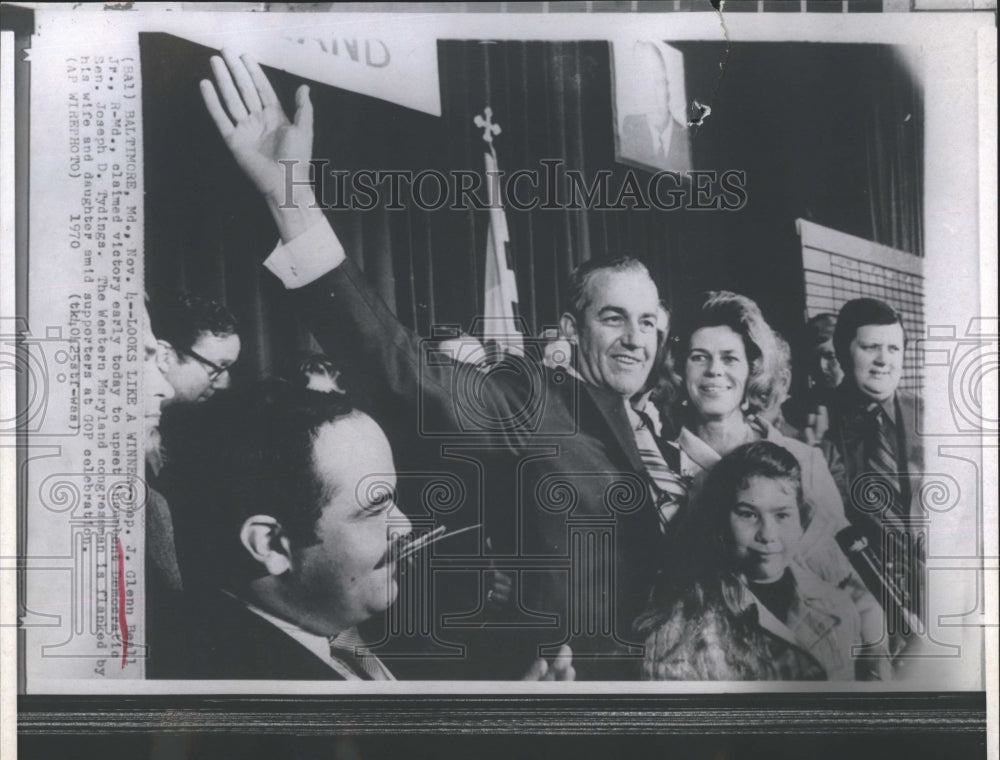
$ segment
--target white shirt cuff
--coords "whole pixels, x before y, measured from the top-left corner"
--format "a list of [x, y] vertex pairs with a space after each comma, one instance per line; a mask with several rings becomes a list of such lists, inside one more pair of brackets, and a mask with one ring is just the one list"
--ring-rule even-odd
[[345, 252], [328, 222], [324, 219], [287, 243], [278, 245], [264, 262], [264, 266], [280, 279], [286, 288], [293, 289], [302, 287], [316, 280], [337, 267], [345, 260]]

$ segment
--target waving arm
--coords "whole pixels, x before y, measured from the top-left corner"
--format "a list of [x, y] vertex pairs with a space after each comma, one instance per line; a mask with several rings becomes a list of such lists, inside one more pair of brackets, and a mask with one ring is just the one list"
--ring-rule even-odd
[[313, 140], [313, 112], [307, 85], [300, 86], [296, 93], [296, 109], [292, 121], [287, 117], [273, 88], [258, 63], [247, 55], [237, 56], [229, 50], [222, 50], [222, 57], [212, 56], [211, 63], [215, 84], [208, 80], [201, 80], [200, 88], [206, 107], [222, 138], [239, 166], [263, 196], [276, 223], [283, 242], [288, 242], [324, 219], [308, 184]]

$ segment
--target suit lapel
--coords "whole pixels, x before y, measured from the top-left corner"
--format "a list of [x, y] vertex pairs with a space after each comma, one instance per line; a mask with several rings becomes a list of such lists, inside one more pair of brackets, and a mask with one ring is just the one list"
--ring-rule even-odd
[[[907, 467], [911, 477], [922, 472], [924, 464], [923, 450], [920, 438], [917, 434], [917, 405], [914, 397], [904, 392], [897, 392], [896, 397], [897, 424], [902, 426], [903, 432], [904, 450], [907, 462]], [[913, 480], [913, 487], [915, 492], [919, 487], [919, 481]]]
[[636, 472], [645, 473], [645, 467], [642, 461], [628, 417], [624, 407], [624, 399], [619, 395], [611, 391], [595, 387], [588, 383], [582, 382], [585, 392], [594, 404], [626, 457], [630, 465]]
[[[840, 394], [839, 401], [839, 433], [847, 477], [848, 499], [854, 499], [854, 481], [869, 470], [866, 454], [867, 418], [860, 410], [863, 400], [859, 400], [858, 392], [847, 389], [843, 384], [836, 392]], [[865, 520], [876, 524], [880, 530], [892, 529], [905, 532], [906, 530], [898, 515], [891, 510], [882, 510], [876, 515], [854, 509], [854, 514]], [[896, 415], [895, 425], [904, 425], [907, 452], [904, 453], [909, 459], [909, 454], [912, 426], [908, 424], [913, 418], [913, 411], [897, 392]], [[918, 493], [919, 484], [911, 480], [912, 493]], [[913, 460], [906, 462], [909, 472], [914, 472], [914, 464]], [[851, 521], [856, 521], [859, 517], [853, 517]]]
[[865, 452], [865, 418], [859, 411], [861, 402], [856, 398], [856, 393], [850, 393], [846, 387], [846, 381], [837, 390], [838, 395], [839, 421], [839, 432], [841, 439], [841, 448], [848, 477], [848, 492], [852, 490], [854, 480], [862, 473], [866, 471]]

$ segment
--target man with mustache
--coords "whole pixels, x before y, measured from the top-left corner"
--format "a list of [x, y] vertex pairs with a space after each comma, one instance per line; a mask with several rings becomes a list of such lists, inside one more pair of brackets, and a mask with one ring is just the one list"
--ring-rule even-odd
[[389, 443], [374, 420], [353, 408], [345, 396], [306, 390], [279, 380], [205, 404], [207, 440], [200, 441], [198, 458], [185, 462], [185, 475], [202, 483], [201, 520], [203, 526], [201, 586], [188, 592], [198, 597], [190, 619], [189, 668], [181, 676], [206, 679], [276, 679], [363, 680], [393, 678], [384, 664], [361, 648], [356, 626], [389, 606], [398, 594], [392, 564], [383, 562], [393, 537], [409, 533], [411, 525], [394, 504], [395, 473]]
[[[386, 610], [398, 596], [394, 543], [411, 533], [411, 524], [395, 504], [396, 473], [390, 445], [376, 421], [354, 408], [347, 395], [310, 390], [277, 378], [205, 405], [209, 424], [197, 461], [202, 470], [187, 473], [203, 484], [203, 551], [213, 555], [204, 565], [203, 589], [188, 589], [196, 598], [183, 645], [189, 653], [188, 667], [177, 676], [204, 679], [395, 680], [386, 665], [366, 648], [357, 627]], [[547, 680], [572, 679], [571, 651], [564, 651], [554, 662], [536, 662], [527, 677]]]
[[[658, 348], [659, 293], [644, 265], [632, 258], [585, 262], [572, 275], [560, 328], [578, 357], [574, 371], [531, 371], [526, 363], [517, 372], [495, 371], [477, 387], [477, 397], [463, 395], [456, 379], [460, 364], [421, 362], [419, 338], [404, 328], [364, 281], [320, 211], [307, 181], [312, 142], [312, 110], [307, 87], [298, 88], [294, 121], [288, 121], [273, 89], [257, 63], [225, 52], [211, 61], [218, 89], [206, 80], [200, 83], [208, 111], [237, 162], [264, 197], [283, 241], [264, 265], [295, 291], [307, 322], [325, 351], [366, 384], [377, 383], [385, 396], [430, 409], [448, 427], [490, 441], [492, 468], [503, 471], [491, 481], [511, 496], [493, 516], [510, 537], [510, 554], [532, 561], [520, 572], [517, 599], [521, 611], [533, 619], [520, 648], [494, 656], [500, 670], [507, 673], [569, 642], [580, 657], [577, 667], [586, 678], [633, 678], [642, 656], [641, 642], [632, 631], [633, 621], [644, 605], [663, 553], [663, 517], [677, 511], [662, 508], [666, 502], [683, 500], [683, 486], [664, 460], [650, 425], [627, 402], [645, 388]], [[298, 180], [286, 194], [287, 167]], [[657, 457], [655, 477], [646, 461]], [[480, 421], [475, 430], [467, 430], [469, 419]]]

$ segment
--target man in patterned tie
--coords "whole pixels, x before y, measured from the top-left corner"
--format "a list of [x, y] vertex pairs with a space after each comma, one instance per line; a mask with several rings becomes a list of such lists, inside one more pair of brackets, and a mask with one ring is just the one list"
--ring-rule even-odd
[[[673, 439], [676, 435], [673, 422], [667, 411], [669, 406], [669, 390], [665, 376], [670, 317], [670, 311], [662, 300], [657, 311], [658, 348], [651, 371], [642, 391], [632, 396], [625, 408], [634, 430], [636, 442], [641, 459], [649, 476], [652, 495], [661, 523], [661, 530], [665, 533], [671, 519], [687, 501], [688, 484], [679, 476], [680, 464], [675, 447], [665, 446], [663, 442]], [[671, 461], [666, 461], [669, 454]]]
[[[644, 605], [665, 551], [651, 475], [639, 452], [635, 427], [627, 413], [628, 400], [645, 388], [659, 345], [657, 288], [644, 264], [633, 258], [585, 262], [572, 273], [560, 327], [575, 356], [574, 372], [555, 370], [540, 374], [511, 356], [515, 371], [503, 361], [470, 393], [464, 390], [460, 363], [424, 361], [421, 339], [405, 328], [366, 283], [318, 206], [303, 173], [312, 155], [312, 107], [307, 86], [298, 88], [293, 121], [284, 113], [279, 98], [257, 63], [225, 51], [210, 61], [217, 86], [205, 79], [200, 85], [205, 104], [229, 151], [268, 204], [281, 241], [264, 264], [295, 296], [304, 319], [324, 351], [357, 376], [348, 380], [376, 385], [385, 408], [423, 409], [422, 425], [488, 442], [492, 490], [515, 486], [509, 498], [484, 507], [485, 521], [516, 528], [510, 552], [525, 560], [517, 600], [523, 612], [536, 619], [516, 632], [503, 628], [511, 653], [486, 657], [509, 673], [569, 644], [580, 657], [582, 678], [618, 680], [636, 673], [642, 656], [641, 640], [631, 630]], [[289, 197], [284, 197], [289, 166], [298, 178]], [[585, 603], [570, 603], [587, 593]], [[569, 557], [573, 572], [564, 570]]]
[[[887, 588], [872, 591], [881, 591], [893, 631], [892, 610], [900, 606], [919, 616], [923, 616], [925, 587], [923, 580], [923, 512], [917, 499], [923, 463], [922, 449], [916, 430], [916, 403], [912, 396], [899, 389], [907, 341], [899, 314], [886, 303], [869, 297], [846, 302], [840, 312], [833, 338], [834, 350], [846, 377], [831, 396], [830, 426], [821, 445], [843, 496], [848, 518], [863, 534], [876, 557]], [[899, 617], [899, 630], [908, 628]], [[898, 597], [902, 605], [894, 603], [893, 596]]]

